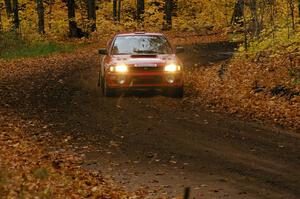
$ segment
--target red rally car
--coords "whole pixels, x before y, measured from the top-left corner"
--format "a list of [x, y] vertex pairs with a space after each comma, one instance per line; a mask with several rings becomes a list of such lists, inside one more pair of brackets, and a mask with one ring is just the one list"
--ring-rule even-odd
[[101, 56], [101, 68], [99, 74], [99, 83], [105, 96], [113, 96], [117, 90], [138, 89], [159, 89], [174, 97], [182, 97], [184, 92], [183, 87], [183, 65], [176, 55], [178, 53], [183, 52], [183, 47], [178, 47], [174, 50], [164, 35], [160, 33], [151, 33], [137, 32], [135, 33], [128, 33], [118, 34], [108, 43], [107, 48], [98, 50]]

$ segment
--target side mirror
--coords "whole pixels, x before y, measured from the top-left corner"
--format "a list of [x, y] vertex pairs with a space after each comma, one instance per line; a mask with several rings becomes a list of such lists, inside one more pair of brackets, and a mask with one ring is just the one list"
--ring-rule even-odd
[[107, 55], [108, 53], [106, 49], [104, 48], [100, 49], [99, 49], [98, 53], [101, 55]]
[[184, 48], [181, 46], [177, 46], [176, 49], [176, 54], [183, 53], [184, 52]]

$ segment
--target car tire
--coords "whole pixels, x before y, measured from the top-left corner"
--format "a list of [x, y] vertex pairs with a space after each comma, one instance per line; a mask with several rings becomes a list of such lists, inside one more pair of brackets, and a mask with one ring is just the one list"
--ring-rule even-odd
[[104, 79], [101, 75], [99, 78], [99, 84], [102, 94], [104, 94]]
[[103, 87], [102, 91], [103, 89], [103, 95], [106, 97], [111, 97], [115, 96], [115, 90], [108, 87], [104, 78], [101, 79], [103, 79], [102, 83], [103, 85], [102, 89]]
[[184, 94], [184, 90], [183, 86], [178, 88], [173, 88], [167, 89], [167, 92], [168, 96], [175, 98], [183, 98]]

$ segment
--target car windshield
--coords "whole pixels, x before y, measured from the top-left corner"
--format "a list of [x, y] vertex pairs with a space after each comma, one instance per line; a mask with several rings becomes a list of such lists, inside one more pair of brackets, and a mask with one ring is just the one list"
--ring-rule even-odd
[[112, 51], [112, 54], [116, 55], [127, 54], [131, 54], [129, 55], [136, 54], [172, 54], [172, 50], [168, 42], [165, 37], [161, 36], [155, 36], [136, 35], [132, 36], [118, 36], [115, 40]]

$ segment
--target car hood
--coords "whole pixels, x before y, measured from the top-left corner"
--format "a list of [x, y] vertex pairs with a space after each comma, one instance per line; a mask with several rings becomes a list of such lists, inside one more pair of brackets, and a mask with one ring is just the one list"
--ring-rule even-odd
[[129, 66], [140, 65], [154, 64], [159, 65], [164, 65], [170, 63], [180, 63], [179, 59], [177, 58], [175, 54], [170, 54], [166, 55], [115, 55], [111, 56], [111, 63], [114, 64], [121, 64], [119, 63], [125, 64]]

